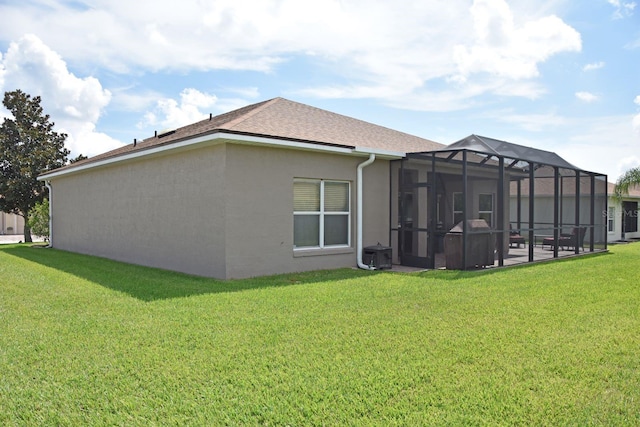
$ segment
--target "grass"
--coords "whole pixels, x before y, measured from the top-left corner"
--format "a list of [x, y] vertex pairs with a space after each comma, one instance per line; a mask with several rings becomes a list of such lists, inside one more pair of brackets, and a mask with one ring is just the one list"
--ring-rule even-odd
[[0, 425], [527, 425], [624, 426], [640, 424], [640, 243], [611, 247], [611, 253], [521, 267], [474, 272], [435, 271], [416, 274], [338, 270], [223, 282], [136, 266], [49, 249], [38, 249], [23, 245], [0, 245]]

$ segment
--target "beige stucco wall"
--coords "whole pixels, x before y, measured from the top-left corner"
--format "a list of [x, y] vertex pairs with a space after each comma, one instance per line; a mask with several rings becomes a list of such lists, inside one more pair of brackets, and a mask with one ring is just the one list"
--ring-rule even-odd
[[[226, 187], [227, 241], [227, 277], [237, 277], [356, 266], [356, 168], [367, 158], [253, 146], [229, 145], [227, 149]], [[350, 181], [351, 186], [351, 248], [336, 250], [293, 250], [293, 184], [294, 178], [307, 178]], [[388, 244], [388, 162], [380, 160], [364, 169], [363, 246], [375, 244], [379, 241], [384, 244]]]
[[167, 155], [88, 171], [53, 180], [53, 231], [52, 242], [54, 247], [139, 264], [208, 276], [223, 277], [225, 273], [224, 172], [225, 146], [217, 146]]
[[[53, 180], [53, 247], [110, 258], [128, 262], [224, 279], [281, 273], [356, 266], [356, 167], [367, 158], [251, 145], [222, 144], [214, 147], [200, 148], [93, 170]], [[351, 246], [337, 250], [293, 251], [293, 178], [312, 178], [349, 181], [351, 185]], [[380, 243], [388, 244], [389, 222], [388, 215], [389, 185], [387, 161], [379, 160], [364, 170], [364, 246]]]

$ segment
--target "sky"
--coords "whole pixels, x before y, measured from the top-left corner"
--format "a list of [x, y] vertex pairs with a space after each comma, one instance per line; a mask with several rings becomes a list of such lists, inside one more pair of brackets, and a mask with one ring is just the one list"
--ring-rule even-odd
[[[633, 0], [326, 0], [11, 0], [0, 0], [0, 93], [20, 89], [40, 98], [57, 131], [68, 133], [67, 144], [73, 158], [80, 154], [91, 156], [152, 136], [154, 132], [181, 126], [240, 107], [276, 97], [282, 97], [450, 145], [472, 133], [555, 152], [580, 169], [607, 174], [613, 183], [622, 172], [640, 165], [640, 6]], [[10, 113], [0, 106], [0, 121]]]

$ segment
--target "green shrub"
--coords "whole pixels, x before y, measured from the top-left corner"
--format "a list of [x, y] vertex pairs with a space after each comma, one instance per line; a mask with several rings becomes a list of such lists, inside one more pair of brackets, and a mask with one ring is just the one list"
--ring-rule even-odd
[[49, 203], [48, 199], [44, 199], [42, 203], [38, 202], [32, 209], [29, 214], [28, 221], [28, 225], [34, 235], [40, 236], [49, 237]]

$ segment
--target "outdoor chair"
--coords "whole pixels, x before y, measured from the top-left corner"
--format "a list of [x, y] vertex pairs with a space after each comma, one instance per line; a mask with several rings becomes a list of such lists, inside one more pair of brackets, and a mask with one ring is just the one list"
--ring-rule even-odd
[[[562, 248], [565, 250], [576, 249], [576, 247], [582, 248], [584, 252], [584, 239], [586, 232], [586, 227], [574, 227], [571, 233], [561, 233], [558, 239], [558, 248]], [[548, 237], [543, 240], [542, 246], [543, 250], [545, 245], [549, 245], [552, 250], [555, 245], [555, 239], [552, 237]]]
[[525, 246], [525, 238], [519, 234], [519, 231], [512, 228], [511, 224], [509, 224], [510, 229], [509, 242], [509, 246], [513, 248], [513, 245], [517, 245], [517, 248], [519, 248], [521, 244]]

